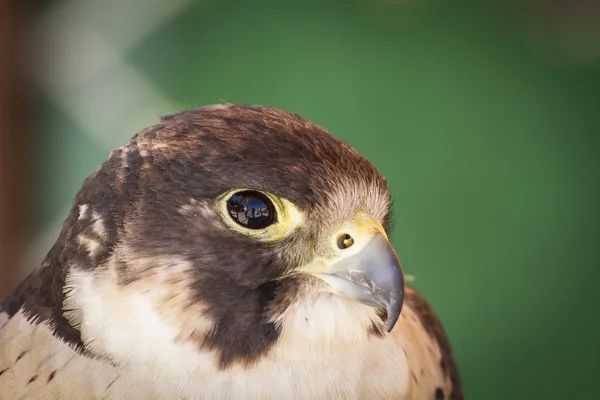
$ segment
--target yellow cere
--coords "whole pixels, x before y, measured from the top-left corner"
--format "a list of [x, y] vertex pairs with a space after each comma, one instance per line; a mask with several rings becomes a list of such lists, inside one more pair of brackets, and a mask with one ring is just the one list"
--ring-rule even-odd
[[[313, 259], [307, 264], [303, 266], [300, 271], [305, 273], [314, 274], [326, 273], [332, 265], [341, 259], [351, 257], [361, 252], [375, 235], [380, 234], [387, 238], [385, 231], [381, 224], [379, 223], [362, 210], [358, 210], [353, 217], [341, 225], [331, 236], [330, 242], [333, 253], [327, 256], [315, 255]], [[352, 239], [344, 239], [346, 246], [338, 247], [338, 240], [346, 235]]]
[[[333, 243], [338, 250], [349, 255], [357, 253], [364, 247], [375, 234], [379, 233], [383, 235], [387, 238], [385, 231], [381, 224], [376, 221], [363, 210], [358, 210], [351, 219], [341, 225], [332, 237]], [[345, 248], [340, 249], [337, 244], [338, 238], [347, 234], [350, 238], [345, 238], [344, 241]]]

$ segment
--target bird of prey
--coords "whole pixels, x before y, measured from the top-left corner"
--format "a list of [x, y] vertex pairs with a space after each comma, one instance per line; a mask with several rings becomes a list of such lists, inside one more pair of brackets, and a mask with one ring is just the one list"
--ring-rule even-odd
[[434, 400], [462, 398], [458, 372], [446, 334], [424, 298], [405, 284], [400, 262], [388, 239], [392, 212], [388, 182], [366, 158], [332, 134], [296, 114], [265, 107], [226, 104], [193, 109], [162, 118], [158, 124], [142, 131], [116, 150], [82, 185], [57, 241], [39, 267], [2, 304], [0, 315], [0, 399], [415, 399]]

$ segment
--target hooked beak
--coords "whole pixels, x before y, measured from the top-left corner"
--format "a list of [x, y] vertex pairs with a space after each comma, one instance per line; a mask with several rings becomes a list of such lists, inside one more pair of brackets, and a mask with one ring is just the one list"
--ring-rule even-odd
[[333, 293], [352, 299], [369, 306], [386, 308], [387, 314], [386, 326], [388, 333], [392, 330], [400, 315], [403, 303], [404, 291], [404, 280], [400, 262], [381, 225], [361, 211], [353, 221], [344, 227], [341, 234], [348, 239], [348, 247], [341, 246], [337, 251], [338, 255], [334, 259], [321, 260], [316, 268], [314, 266], [306, 272], [326, 282]]

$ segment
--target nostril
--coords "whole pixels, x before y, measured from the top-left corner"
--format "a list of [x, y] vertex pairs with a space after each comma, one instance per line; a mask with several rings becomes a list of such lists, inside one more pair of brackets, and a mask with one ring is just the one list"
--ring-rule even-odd
[[350, 247], [354, 244], [354, 239], [348, 234], [340, 234], [342, 235], [338, 236], [337, 242], [337, 246], [342, 250], [346, 249]]

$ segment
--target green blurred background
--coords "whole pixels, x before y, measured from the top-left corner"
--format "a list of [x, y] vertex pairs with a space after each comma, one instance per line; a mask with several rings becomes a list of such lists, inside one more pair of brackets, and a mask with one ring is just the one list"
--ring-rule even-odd
[[73, 198], [84, 178], [108, 156], [109, 151], [163, 115], [182, 109], [222, 102], [263, 104], [298, 113], [330, 130], [363, 153], [388, 177], [396, 202], [396, 223], [393, 241], [407, 273], [417, 276], [414, 285], [426, 296], [443, 321], [453, 345], [468, 399], [597, 399], [600, 367], [599, 257], [600, 147], [600, 18], [582, 2], [418, 1], [258, 1], [61, 0], [36, 2], [33, 32], [34, 119], [31, 242], [26, 254], [31, 266], [38, 263], [55, 239]]

